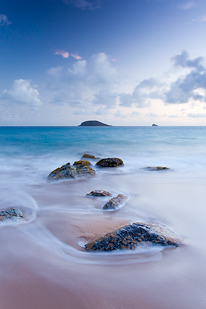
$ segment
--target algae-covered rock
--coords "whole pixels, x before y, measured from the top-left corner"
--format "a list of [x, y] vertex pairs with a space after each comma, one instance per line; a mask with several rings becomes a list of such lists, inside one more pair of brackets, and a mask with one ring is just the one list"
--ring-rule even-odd
[[98, 197], [103, 196], [103, 197], [108, 196], [112, 196], [112, 194], [110, 192], [102, 190], [96, 190], [92, 191], [85, 196], [93, 196], [97, 197], [98, 195]]
[[177, 247], [181, 242], [177, 235], [170, 231], [164, 227], [158, 224], [147, 224], [139, 222], [127, 225], [111, 232], [93, 241], [86, 244], [85, 247], [86, 251], [108, 251], [130, 249], [134, 249], [139, 246], [145, 246], [160, 245], [166, 247], [166, 246]]
[[75, 161], [73, 165], [76, 166], [84, 165], [85, 166], [90, 166], [91, 165], [90, 161], [86, 160], [78, 160], [80, 161]]
[[88, 166], [80, 165], [81, 166], [77, 166], [76, 171], [79, 177], [80, 176], [95, 176], [96, 174], [95, 170]]
[[159, 166], [155, 167], [151, 167], [150, 166], [143, 168], [150, 171], [159, 171], [164, 170], [168, 170], [171, 168]]
[[85, 153], [81, 158], [81, 159], [86, 158], [87, 158], [90, 159], [88, 158], [93, 159], [99, 159], [99, 157], [96, 157], [93, 155]]
[[125, 201], [127, 198], [128, 197], [122, 194], [120, 194], [117, 196], [112, 198], [104, 205], [103, 209], [106, 210], [113, 210], [117, 209], [121, 206], [122, 206]]
[[77, 174], [75, 169], [72, 167], [71, 167], [70, 163], [68, 163], [64, 165], [59, 168], [56, 169], [51, 172], [48, 177], [49, 180], [56, 179], [56, 180], [64, 178], [74, 178], [76, 175]]
[[124, 164], [122, 160], [118, 158], [105, 158], [100, 160], [95, 164], [102, 167], [115, 167], [122, 166]]
[[15, 221], [15, 222], [23, 219], [23, 212], [21, 210], [13, 208], [9, 208], [9, 209], [1, 211], [0, 212], [0, 222], [2, 222]]

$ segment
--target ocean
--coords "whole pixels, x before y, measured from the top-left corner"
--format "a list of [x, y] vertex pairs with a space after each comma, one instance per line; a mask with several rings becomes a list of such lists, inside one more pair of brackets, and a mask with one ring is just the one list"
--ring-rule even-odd
[[[0, 211], [12, 207], [21, 209], [24, 213], [24, 222], [0, 225], [0, 240], [1, 250], [0, 261], [1, 309], [49, 308], [90, 309], [142, 308], [183, 309], [206, 308], [206, 271], [205, 267], [206, 251], [205, 239], [206, 231], [205, 219], [206, 215], [206, 127], [0, 127], [0, 163], [1, 167], [0, 180]], [[154, 222], [163, 224], [179, 235], [183, 242], [180, 247], [164, 249], [160, 247], [108, 253], [91, 253], [84, 250], [85, 243], [122, 226], [137, 221], [148, 223]], [[48, 181], [48, 176], [51, 171], [67, 163], [79, 160], [85, 152], [101, 158], [116, 157], [123, 159], [124, 165], [117, 168], [98, 168], [95, 164], [97, 160], [90, 160], [96, 172], [96, 176], [91, 178], [79, 178], [56, 181]], [[120, 193], [125, 194], [128, 198], [123, 208], [113, 212], [103, 212], [103, 205], [109, 198], [85, 197], [91, 190], [107, 190], [114, 196]], [[144, 167], [166, 166], [170, 170], [156, 171], [149, 171]]]

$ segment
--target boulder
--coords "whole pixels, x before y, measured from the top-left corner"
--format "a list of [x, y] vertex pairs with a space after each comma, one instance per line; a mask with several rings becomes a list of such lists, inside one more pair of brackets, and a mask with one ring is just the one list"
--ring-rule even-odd
[[77, 166], [76, 171], [78, 176], [95, 176], [96, 174], [95, 170], [88, 166], [80, 165], [81, 166]]
[[111, 196], [113, 195], [109, 192], [102, 190], [96, 190], [92, 191], [85, 196], [93, 196], [98, 197], [96, 196], [100, 197], [98, 196], [104, 196], [102, 197], [107, 196]]
[[81, 158], [81, 159], [85, 158], [89, 158], [88, 159], [90, 158], [91, 159], [99, 159], [99, 157], [94, 157], [96, 156], [92, 155], [85, 153]]
[[164, 170], [168, 170], [171, 168], [159, 166], [155, 167], [148, 167], [150, 166], [143, 168], [150, 171], [159, 171]]
[[106, 210], [115, 210], [119, 208], [124, 203], [127, 198], [128, 197], [122, 194], [120, 194], [117, 196], [112, 198], [104, 205], [103, 209]]
[[1, 211], [0, 212], [0, 222], [2, 222], [15, 221], [15, 222], [23, 219], [23, 212], [21, 210], [13, 208], [9, 208], [9, 209]]
[[86, 166], [90, 166], [91, 165], [90, 161], [84, 160], [78, 160], [80, 161], [75, 161], [73, 165], [76, 166], [81, 166], [79, 165], [84, 166], [82, 165]]
[[100, 160], [95, 164], [102, 167], [115, 167], [122, 166], [124, 164], [122, 160], [118, 158], [105, 158]]
[[177, 235], [158, 224], [153, 223], [147, 224], [139, 222], [127, 225], [111, 232], [93, 241], [86, 244], [84, 249], [87, 251], [109, 251], [130, 249], [134, 249], [139, 246], [149, 247], [155, 245], [166, 247], [168, 246], [173, 247], [178, 247], [181, 242]]
[[71, 167], [70, 163], [68, 163], [64, 165], [59, 168], [56, 169], [51, 172], [48, 177], [49, 180], [55, 179], [58, 180], [56, 179], [69, 178], [73, 178], [75, 177], [77, 173], [75, 169], [72, 167]]

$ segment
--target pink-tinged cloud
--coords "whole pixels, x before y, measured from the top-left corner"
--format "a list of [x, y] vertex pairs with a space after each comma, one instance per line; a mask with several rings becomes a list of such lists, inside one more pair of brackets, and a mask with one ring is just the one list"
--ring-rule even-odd
[[71, 54], [70, 56], [74, 57], [76, 60], [81, 60], [83, 58], [77, 54]]
[[57, 50], [55, 53], [55, 55], [60, 55], [64, 58], [69, 58], [69, 53], [63, 50]]

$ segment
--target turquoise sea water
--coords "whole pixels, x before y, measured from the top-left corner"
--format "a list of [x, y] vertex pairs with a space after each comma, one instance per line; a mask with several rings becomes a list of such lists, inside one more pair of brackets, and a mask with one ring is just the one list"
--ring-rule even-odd
[[[78, 308], [96, 309], [115, 308], [138, 308], [137, 304], [142, 303], [141, 308], [146, 309], [154, 308], [183, 309], [206, 308], [205, 294], [206, 284], [206, 271], [204, 266], [206, 254], [205, 238], [206, 230], [205, 220], [206, 214], [206, 127], [24, 127], [0, 127], [0, 211], [14, 206], [23, 210], [25, 218], [24, 223], [13, 225], [0, 225], [0, 244], [1, 248], [0, 263], [0, 287], [15, 285], [13, 297], [14, 305], [3, 309], [16, 308], [15, 300], [21, 291], [22, 283], [27, 290], [27, 282], [36, 276], [46, 282], [43, 286], [48, 294], [52, 293], [48, 287], [53, 286], [65, 290], [69, 296], [75, 289], [75, 295], [85, 304]], [[125, 224], [138, 221], [149, 222], [159, 222], [175, 231], [183, 240], [183, 246], [176, 249], [164, 250], [158, 248], [110, 254], [96, 254], [86, 253], [83, 249], [84, 243]], [[95, 160], [90, 160], [97, 174], [94, 178], [80, 178], [54, 182], [49, 182], [47, 176], [54, 169], [68, 162], [72, 164], [85, 153], [90, 153], [101, 158], [118, 157], [124, 161], [124, 166], [117, 168], [97, 168]], [[102, 208], [107, 199], [85, 197], [88, 192], [100, 189], [110, 191], [114, 197], [120, 193], [127, 195], [128, 199], [124, 207], [115, 212], [104, 212]], [[171, 170], [150, 172], [142, 169], [147, 166], [167, 166]], [[87, 291], [94, 291], [98, 302], [93, 302]], [[25, 305], [22, 296], [18, 308], [27, 309], [29, 302]], [[50, 309], [57, 309], [56, 305], [46, 301]], [[84, 303], [86, 294], [88, 305]], [[98, 303], [102, 296], [103, 301]]]

